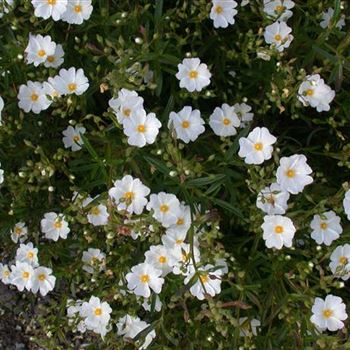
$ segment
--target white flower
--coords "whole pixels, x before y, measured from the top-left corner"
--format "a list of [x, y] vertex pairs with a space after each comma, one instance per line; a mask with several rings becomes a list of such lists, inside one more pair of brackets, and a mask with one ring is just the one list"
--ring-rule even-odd
[[284, 22], [280, 22], [278, 21], [270, 25], [265, 28], [264, 36], [266, 43], [271, 44], [273, 44], [277, 51], [282, 52], [284, 49], [289, 47], [294, 37], [290, 34], [293, 30]]
[[67, 7], [67, 1], [69, 0], [31, 0], [32, 5], [35, 9], [34, 13], [36, 17], [40, 17], [46, 19], [50, 18], [51, 16], [54, 21], [57, 21], [61, 19], [63, 13], [66, 11]]
[[212, 129], [216, 135], [224, 137], [236, 135], [237, 131], [236, 128], [240, 126], [241, 122], [237, 115], [235, 111], [235, 107], [224, 104], [220, 107], [216, 107], [214, 111], [210, 117], [209, 124]]
[[276, 214], [280, 215], [285, 213], [288, 207], [288, 202], [290, 195], [287, 191], [283, 191], [278, 183], [274, 183], [267, 187], [266, 187], [260, 191], [257, 197], [256, 206], [260, 209], [267, 214], [271, 215]]
[[[205, 293], [213, 297], [221, 292], [221, 282], [222, 270], [218, 269], [216, 271], [214, 265], [209, 264], [202, 267], [198, 268], [199, 275], [195, 283], [191, 286], [190, 291], [191, 294], [201, 300], [205, 299]], [[184, 283], [188, 284], [193, 277], [194, 277], [196, 273], [195, 271], [186, 276]]]
[[180, 208], [180, 209], [177, 214], [177, 219], [176, 223], [170, 226], [166, 229], [166, 234], [170, 236], [174, 237], [178, 234], [182, 235], [183, 236], [183, 240], [185, 239], [188, 231], [191, 226], [192, 219], [191, 218], [191, 211], [189, 206], [182, 204], [181, 203]]
[[181, 140], [186, 143], [188, 143], [191, 141], [195, 141], [201, 133], [205, 132], [204, 121], [201, 117], [200, 112], [198, 109], [192, 111], [192, 107], [186, 105], [182, 110], [177, 113], [173, 112], [170, 113], [169, 118], [168, 126], [170, 129], [173, 128], [175, 129], [176, 138]]
[[68, 234], [70, 230], [63, 214], [57, 214], [53, 212], [50, 212], [45, 214], [43, 219], [41, 221], [41, 229], [47, 239], [51, 239], [55, 241], [56, 241], [61, 237], [62, 239], [66, 239]]
[[147, 144], [153, 144], [159, 132], [159, 128], [160, 128], [162, 124], [156, 117], [154, 113], [150, 113], [146, 115], [146, 111], [143, 109], [136, 109], [128, 119], [124, 119], [124, 132], [127, 137], [128, 135], [128, 144], [134, 146], [143, 147]]
[[[324, 29], [330, 26], [330, 23], [332, 18], [334, 14], [334, 9], [332, 8], [328, 8], [327, 11], [323, 12], [322, 17], [322, 21], [320, 22], [320, 26]], [[340, 20], [336, 23], [335, 27], [339, 29], [340, 31], [345, 25], [345, 17], [342, 13]]]
[[150, 246], [149, 250], [145, 252], [145, 263], [147, 263], [151, 265], [158, 270], [162, 271], [162, 277], [166, 276], [172, 269], [169, 265], [169, 259], [170, 253], [168, 249], [164, 246], [162, 245], [154, 245]]
[[346, 320], [348, 316], [346, 312], [346, 307], [341, 298], [330, 294], [326, 296], [325, 300], [317, 297], [314, 302], [312, 309], [313, 314], [310, 319], [312, 323], [316, 325], [320, 330], [324, 330], [335, 331], [344, 327], [344, 323], [342, 321]]
[[330, 262], [329, 266], [332, 272], [336, 277], [340, 277], [341, 278], [345, 281], [349, 279], [350, 275], [350, 245], [348, 244], [344, 244], [346, 245], [339, 246], [333, 251], [330, 257], [331, 262]]
[[350, 220], [350, 190], [347, 190], [344, 197], [343, 201], [343, 205], [345, 213], [347, 216], [348, 220]]
[[180, 202], [174, 194], [170, 194], [163, 192], [156, 194], [151, 194], [149, 202], [147, 205], [147, 210], [153, 210], [153, 217], [158, 221], [165, 227], [168, 227], [177, 223], [178, 218], [178, 214], [180, 210]]
[[143, 109], [143, 103], [144, 101], [142, 97], [138, 96], [137, 92], [122, 88], [118, 93], [118, 98], [113, 98], [109, 100], [109, 105], [113, 110], [117, 117], [118, 123], [124, 124], [124, 120], [129, 118], [134, 112], [139, 109]]
[[263, 233], [263, 238], [267, 247], [272, 248], [280, 249], [284, 246], [289, 248], [292, 246], [292, 242], [296, 230], [292, 221], [290, 218], [279, 215], [266, 215], [264, 218], [264, 222], [261, 226]]
[[48, 293], [54, 289], [56, 280], [56, 277], [52, 276], [52, 269], [42, 266], [40, 266], [34, 270], [33, 280], [31, 289], [33, 293], [37, 293], [39, 291], [42, 296], [46, 296]]
[[313, 181], [313, 177], [309, 176], [313, 171], [307, 163], [307, 158], [303, 155], [296, 154], [289, 157], [282, 157], [276, 174], [277, 182], [280, 186], [282, 190], [290, 192], [292, 194], [297, 194], [303, 191], [305, 186], [311, 184]]
[[87, 214], [88, 222], [96, 226], [107, 225], [109, 216], [106, 205], [98, 204], [100, 205], [94, 206], [89, 210], [88, 216]]
[[33, 246], [33, 243], [30, 242], [26, 244], [20, 244], [20, 246], [17, 250], [16, 255], [16, 261], [23, 262], [25, 262], [29, 264], [33, 267], [35, 267], [39, 266], [37, 253], [38, 255], [38, 249]]
[[256, 127], [253, 131], [252, 130], [246, 138], [242, 137], [239, 140], [240, 149], [238, 153], [239, 157], [245, 158], [245, 164], [262, 164], [266, 160], [271, 159], [273, 150], [272, 145], [278, 140], [272, 135], [271, 135], [268, 129], [264, 127]]
[[0, 3], [0, 19], [2, 18], [4, 13], [8, 13], [9, 11], [9, 7], [13, 7], [12, 6], [14, 2], [14, 0], [1, 0]]
[[125, 210], [131, 214], [136, 213], [134, 214], [140, 215], [142, 212], [148, 201], [146, 198], [150, 193], [150, 189], [144, 185], [138, 178], [134, 179], [131, 175], [126, 175], [120, 180], [115, 181], [113, 186], [108, 192], [110, 197], [117, 206], [118, 210]]
[[90, 17], [93, 10], [93, 7], [91, 3], [91, 0], [69, 0], [67, 6], [67, 10], [63, 13], [62, 18], [62, 20], [71, 24], [82, 24], [84, 20], [88, 20]]
[[227, 28], [229, 24], [234, 24], [235, 22], [234, 16], [237, 14], [237, 10], [235, 9], [237, 6], [237, 2], [233, 0], [212, 0], [212, 6], [210, 14], [210, 18], [215, 22], [213, 23], [215, 28]]
[[248, 317], [241, 317], [240, 319], [239, 317], [240, 332], [240, 336], [242, 337], [246, 337], [252, 334], [255, 336], [257, 335], [257, 331], [260, 327], [261, 326], [261, 322], [257, 319], [253, 319], [249, 320]]
[[62, 133], [64, 136], [62, 140], [63, 140], [64, 146], [66, 148], [70, 148], [73, 152], [77, 151], [81, 149], [84, 142], [81, 136], [81, 134], [85, 134], [86, 130], [84, 127], [77, 126], [73, 127], [72, 126], [68, 126]]
[[62, 95], [67, 95], [71, 94], [82, 95], [89, 87], [89, 82], [87, 78], [84, 74], [83, 69], [77, 69], [72, 66], [69, 70], [63, 69], [60, 70], [58, 75], [51, 79], [50, 82], [58, 93]]
[[211, 73], [210, 73], [206, 64], [201, 63], [199, 58], [185, 58], [182, 63], [178, 64], [178, 72], [175, 77], [180, 81], [180, 88], [186, 88], [189, 92], [200, 91], [205, 87], [210, 84]]
[[14, 243], [18, 243], [19, 240], [21, 243], [27, 238], [28, 230], [25, 224], [26, 223], [21, 222], [17, 222], [14, 227], [11, 231], [11, 238]]
[[294, 1], [288, 0], [264, 0], [264, 9], [263, 9], [266, 14], [273, 19], [277, 19], [281, 21], [287, 21], [291, 16], [292, 18], [293, 12], [289, 9], [292, 9], [295, 5]]
[[2, 283], [6, 284], [6, 285], [11, 283], [11, 272], [8, 266], [9, 265], [3, 265], [1, 262], [0, 265], [0, 279]]
[[33, 63], [35, 67], [46, 61], [48, 57], [54, 55], [56, 48], [56, 43], [52, 41], [51, 36], [48, 35], [44, 37], [40, 34], [35, 36], [30, 34], [29, 37], [29, 42], [25, 50], [27, 64]]
[[251, 106], [248, 105], [244, 103], [238, 104], [240, 103], [236, 103], [233, 107], [234, 107], [234, 111], [240, 120], [241, 122], [240, 127], [242, 128], [246, 126], [249, 122], [253, 120], [254, 114], [249, 112], [252, 110]]
[[304, 81], [301, 84], [298, 90], [298, 98], [304, 106], [310, 106], [314, 108], [319, 112], [326, 111], [330, 111], [330, 104], [333, 100], [335, 96], [335, 91], [330, 88], [324, 81], [319, 74], [314, 74], [312, 75], [308, 75]]
[[[133, 339], [141, 332], [145, 329], [150, 326], [147, 322], [141, 321], [138, 317], [134, 317], [127, 314], [123, 317], [118, 320], [117, 324], [117, 333], [120, 337], [121, 335], [125, 338], [129, 338]], [[145, 350], [156, 336], [155, 330], [151, 330], [146, 336], [143, 344], [137, 344], [138, 349]]]
[[150, 297], [151, 293], [151, 288], [158, 295], [161, 291], [164, 280], [161, 276], [162, 275], [162, 271], [155, 268], [151, 265], [147, 263], [141, 263], [131, 268], [131, 272], [126, 275], [126, 279], [128, 283], [127, 288], [132, 291], [133, 291], [135, 295], [142, 296], [146, 298]]
[[87, 329], [91, 330], [103, 336], [107, 333], [108, 330], [107, 327], [110, 320], [110, 313], [113, 311], [107, 302], [101, 302], [99, 298], [91, 295], [89, 302], [84, 302], [81, 307], [80, 312], [80, 316], [84, 318], [84, 321], [86, 325]]
[[1, 96], [0, 97], [0, 127], [2, 124], [2, 113], [4, 106], [4, 102]]
[[23, 291], [25, 287], [29, 292], [30, 291], [33, 281], [32, 276], [33, 278], [34, 272], [33, 267], [27, 263], [23, 262], [16, 261], [16, 265], [12, 265], [11, 268], [11, 284], [15, 285], [19, 291]]
[[192, 253], [191, 245], [186, 243], [185, 243], [175, 245], [171, 250], [168, 248], [170, 252], [169, 260], [169, 264], [172, 268], [174, 275], [179, 275], [180, 274], [186, 276], [194, 272], [195, 270], [193, 260], [197, 263], [200, 262], [200, 252], [195, 243], [193, 249], [193, 256]]
[[37, 82], [28, 81], [26, 85], [22, 84], [19, 89], [18, 98], [19, 102], [18, 103], [19, 108], [23, 109], [27, 113], [31, 111], [36, 114], [39, 114], [42, 110], [46, 110], [51, 104], [51, 101], [46, 97], [46, 93], [41, 83]]
[[106, 256], [100, 249], [90, 248], [88, 250], [83, 252], [82, 261], [84, 263], [83, 268], [83, 270], [91, 274], [93, 274], [97, 269], [97, 271], [101, 271], [105, 269], [106, 260]]
[[[152, 309], [152, 302], [151, 298], [146, 298], [143, 303], [142, 306], [146, 312], [147, 310], [149, 313]], [[154, 310], [154, 311], [159, 312], [160, 312], [162, 307], [162, 303], [158, 295], [155, 295]], [[0, 274], [1, 276], [1, 271]]]
[[340, 217], [336, 215], [333, 211], [329, 211], [324, 213], [320, 216], [321, 215], [314, 215], [310, 225], [312, 230], [311, 237], [319, 244], [323, 243], [328, 246], [335, 240], [338, 239], [343, 230], [340, 223], [341, 221]]
[[[168, 250], [173, 251], [177, 251], [182, 248], [186, 246], [185, 240], [187, 235], [187, 231], [174, 231], [170, 232], [167, 232], [166, 235], [162, 235], [161, 239], [163, 244]], [[173, 227], [172, 225], [168, 228]]]
[[44, 62], [44, 66], [49, 68], [50, 67], [56, 68], [60, 66], [64, 61], [64, 53], [63, 48], [61, 44], [57, 44], [54, 53], [50, 55], [48, 55], [46, 61]]

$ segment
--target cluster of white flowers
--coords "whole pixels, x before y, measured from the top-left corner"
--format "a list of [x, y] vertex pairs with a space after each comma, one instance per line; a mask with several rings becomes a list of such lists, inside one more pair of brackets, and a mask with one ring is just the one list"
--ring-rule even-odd
[[97, 297], [91, 296], [88, 302], [83, 302], [82, 300], [78, 300], [75, 302], [70, 299], [67, 303], [67, 315], [70, 321], [70, 324], [77, 330], [83, 334], [86, 330], [90, 330], [104, 337], [107, 332], [111, 330], [111, 326], [109, 324], [112, 310], [110, 306], [107, 302], [103, 302]]
[[[42, 296], [46, 296], [49, 292], [53, 290], [55, 285], [56, 279], [52, 274], [52, 269], [44, 266], [39, 266], [38, 253], [38, 249], [33, 246], [33, 243], [29, 242], [26, 245], [21, 243], [16, 252], [16, 255], [14, 263], [10, 269], [8, 265], [0, 263], [0, 280], [5, 284], [14, 286], [21, 292], [25, 289], [35, 294], [39, 291]], [[25, 226], [20, 226], [17, 224], [14, 229], [14, 231], [18, 230], [22, 227], [23, 232]], [[22, 239], [25, 235], [19, 234]]]
[[62, 45], [56, 43], [52, 41], [51, 36], [48, 35], [44, 37], [40, 34], [35, 36], [30, 34], [29, 41], [28, 45], [25, 50], [27, 64], [33, 63], [36, 67], [41, 64], [44, 64], [45, 67], [51, 67], [56, 68], [60, 66], [64, 61], [64, 53]]
[[51, 18], [55, 21], [61, 20], [70, 24], [82, 24], [84, 20], [89, 19], [93, 11], [92, 0], [49, 0], [45, 1], [41, 0], [30, 0], [35, 10], [34, 13], [37, 17], [45, 19]]
[[28, 81], [27, 84], [22, 84], [19, 89], [18, 98], [18, 106], [27, 113], [31, 111], [36, 114], [38, 114], [42, 111], [48, 109], [55, 99], [63, 95], [68, 95], [72, 94], [81, 95], [89, 88], [89, 82], [84, 73], [83, 69], [77, 69], [72, 67], [67, 70], [65, 69], [61, 69], [58, 75], [49, 78], [48, 81], [43, 83]]
[[286, 23], [286, 22], [293, 14], [291, 10], [295, 4], [292, 0], [264, 0], [264, 12], [272, 19], [276, 21], [273, 24], [269, 25], [265, 28], [264, 36], [266, 43], [271, 44], [273, 48], [280, 52], [289, 47], [293, 39], [292, 30]]
[[117, 98], [110, 99], [109, 104], [116, 116], [118, 121], [123, 127], [124, 134], [128, 137], [128, 143], [133, 146], [144, 147], [145, 145], [154, 143], [159, 131], [161, 124], [159, 120], [156, 117], [154, 113], [147, 114], [143, 106], [143, 98], [139, 96], [136, 91], [132, 91], [125, 89], [121, 89], [118, 94]]

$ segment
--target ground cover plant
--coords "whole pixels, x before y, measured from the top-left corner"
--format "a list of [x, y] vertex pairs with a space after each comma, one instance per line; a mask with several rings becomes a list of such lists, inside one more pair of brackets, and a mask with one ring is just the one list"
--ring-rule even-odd
[[0, 348], [61, 349], [350, 349], [348, 320], [350, 261], [350, 117], [349, 2], [336, 0], [153, 0], [0, 0], [0, 206], [0, 282]]

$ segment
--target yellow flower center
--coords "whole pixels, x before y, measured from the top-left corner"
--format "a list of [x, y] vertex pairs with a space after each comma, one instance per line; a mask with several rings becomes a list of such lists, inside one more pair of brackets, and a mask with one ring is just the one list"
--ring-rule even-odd
[[182, 218], [178, 218], [177, 223], [176, 221], [176, 225], [183, 225], [184, 223], [184, 219]]
[[35, 102], [39, 99], [39, 97], [36, 93], [32, 93], [31, 98], [32, 101]]
[[263, 148], [263, 144], [259, 142], [260, 143], [256, 143], [255, 142], [254, 147], [256, 151], [261, 151]]
[[132, 200], [134, 197], [134, 193], [130, 191], [126, 192], [125, 192], [123, 196], [125, 200]]
[[326, 230], [328, 226], [329, 225], [325, 222], [323, 222], [320, 224], [320, 228], [323, 230]]
[[179, 239], [178, 239], [174, 242], [178, 245], [179, 245], [183, 243], [183, 240]]
[[281, 5], [277, 5], [275, 8], [275, 11], [279, 13], [283, 12], [285, 10], [285, 6]]
[[129, 117], [131, 113], [131, 109], [127, 108], [123, 109], [123, 114], [127, 117]]
[[160, 211], [163, 213], [165, 213], [169, 211], [169, 206], [165, 204], [164, 204], [160, 206]]
[[182, 253], [182, 260], [183, 262], [187, 262], [189, 260], [190, 254], [188, 253]]
[[274, 196], [272, 194], [267, 197], [265, 197], [266, 202], [273, 205], [275, 202]]
[[77, 5], [74, 7], [74, 11], [77, 13], [83, 12], [82, 11], [82, 6], [81, 5]]
[[46, 275], [44, 274], [39, 274], [38, 277], [39, 282], [40, 281], [44, 281], [46, 279]]
[[231, 122], [228, 118], [224, 118], [223, 120], [223, 124], [227, 126], [231, 124]]
[[21, 235], [22, 233], [22, 228], [18, 227], [16, 227], [15, 230], [15, 234], [17, 235]]
[[222, 7], [218, 5], [218, 6], [215, 7], [215, 11], [217, 14], [221, 14], [223, 12], [223, 8]]
[[143, 133], [144, 133], [146, 128], [145, 129], [145, 125], [140, 124], [139, 126], [138, 124], [137, 130], [138, 132]]
[[74, 92], [77, 88], [77, 85], [75, 83], [72, 83], [68, 84], [68, 89], [70, 92]]
[[283, 226], [277, 225], [275, 228], [275, 233], [277, 234], [281, 234], [285, 231], [284, 230]]
[[51, 55], [47, 57], [47, 61], [50, 63], [53, 63], [55, 61], [55, 57], [52, 55]]
[[308, 89], [305, 91], [305, 95], [307, 96], [311, 96], [310, 97], [314, 95], [314, 90], [312, 89]]
[[47, 3], [50, 5], [56, 5], [56, 1], [58, 0], [47, 0]]
[[346, 265], [348, 262], [348, 261], [347, 257], [343, 256], [342, 255], [339, 259], [339, 263], [342, 265]]
[[202, 283], [204, 283], [208, 282], [209, 278], [208, 275], [200, 275], [199, 277]]
[[40, 57], [44, 57], [46, 54], [45, 50], [42, 49], [38, 51], [38, 56]]
[[194, 79], [198, 77], [198, 72], [194, 70], [191, 70], [188, 75], [190, 79]]
[[100, 308], [96, 308], [94, 312], [95, 315], [97, 316], [101, 316], [102, 314], [102, 309]]
[[140, 281], [143, 283], [148, 283], [150, 280], [150, 278], [148, 274], [144, 274], [140, 276]]
[[190, 124], [188, 121], [183, 121], [182, 123], [182, 127], [186, 129], [187, 128], [191, 125]]
[[96, 206], [94, 207], [92, 207], [90, 211], [91, 214], [95, 216], [101, 215], [99, 214], [101, 213], [99, 208]]
[[4, 278], [5, 277], [9, 277], [10, 276], [10, 272], [7, 270], [6, 269], [3, 273]]
[[279, 41], [278, 42], [282, 40], [282, 36], [280, 34], [276, 34], [274, 37], [275, 41]]
[[74, 135], [73, 140], [75, 142], [79, 142], [80, 140], [80, 136], [78, 135]]
[[288, 169], [285, 174], [286, 174], [287, 177], [291, 178], [295, 177], [295, 171], [292, 169]]
[[34, 258], [34, 253], [31, 251], [27, 253], [27, 258], [31, 260]]
[[165, 256], [160, 256], [159, 259], [159, 263], [163, 264], [166, 263], [167, 259]]
[[62, 225], [62, 221], [58, 220], [57, 219], [54, 223], [54, 228], [58, 229], [62, 228], [63, 224]]
[[324, 317], [324, 318], [328, 319], [329, 318], [333, 315], [333, 311], [330, 309], [324, 309], [322, 313]]
[[28, 279], [30, 275], [29, 272], [23, 272], [22, 275], [23, 280], [24, 279]]

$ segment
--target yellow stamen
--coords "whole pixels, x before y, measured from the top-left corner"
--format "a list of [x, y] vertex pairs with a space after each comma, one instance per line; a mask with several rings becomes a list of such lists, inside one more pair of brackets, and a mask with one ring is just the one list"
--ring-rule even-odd
[[102, 314], [102, 309], [100, 308], [96, 308], [94, 312], [95, 315], [97, 316], [101, 316]]
[[75, 142], [79, 142], [80, 140], [80, 136], [78, 135], [74, 135], [73, 138], [74, 143]]
[[291, 178], [295, 177], [295, 171], [292, 169], [288, 169], [290, 170], [287, 170], [285, 174], [286, 174], [287, 177]]
[[263, 148], [263, 144], [259, 142], [260, 143], [256, 143], [255, 142], [254, 147], [256, 151], [261, 151]]
[[38, 56], [40, 57], [44, 57], [46, 54], [45, 50], [42, 49], [38, 51]]
[[160, 211], [163, 213], [165, 213], [169, 211], [169, 206], [165, 204], [164, 204], [160, 206]]
[[277, 234], [281, 234], [285, 231], [284, 230], [283, 226], [277, 225], [275, 228], [275, 233]]
[[145, 126], [141, 124], [139, 126], [138, 124], [137, 130], [138, 132], [143, 133], [145, 132]]
[[324, 317], [324, 318], [328, 319], [329, 318], [333, 315], [333, 311], [329, 309], [324, 309], [322, 313]]
[[275, 11], [278, 13], [280, 13], [284, 11], [285, 10], [285, 6], [281, 5], [277, 5], [275, 8]]
[[74, 11], [77, 13], [83, 12], [82, 11], [82, 6], [81, 5], [77, 5], [74, 7]]
[[323, 230], [326, 230], [328, 226], [329, 225], [325, 222], [323, 222], [320, 224], [320, 228]]
[[39, 99], [39, 97], [36, 93], [32, 93], [31, 98], [32, 101], [35, 102]]
[[58, 229], [62, 228], [63, 224], [62, 221], [58, 220], [57, 219], [54, 223], [54, 228]]
[[224, 118], [223, 120], [223, 124], [227, 126], [231, 124], [231, 122], [228, 118]]
[[150, 278], [148, 274], [144, 274], [140, 276], [140, 281], [143, 283], [148, 283], [150, 280]]
[[124, 199], [127, 200], [132, 200], [134, 197], [134, 193], [130, 191], [129, 192], [125, 192], [123, 196]]
[[56, 5], [56, 1], [58, 0], [47, 0], [47, 3], [50, 5]]
[[75, 83], [72, 83], [68, 84], [68, 89], [70, 92], [74, 92], [77, 88], [77, 85]]
[[165, 256], [160, 256], [159, 259], [159, 263], [163, 264], [166, 263], [167, 259]]
[[187, 128], [191, 125], [190, 124], [188, 121], [183, 121], [182, 123], [182, 127], [186, 129]]
[[282, 40], [282, 36], [280, 34], [276, 34], [274, 37], [275, 41], [279, 41], [278, 42]]
[[218, 6], [215, 7], [215, 11], [217, 14], [221, 14], [223, 12], [223, 8], [222, 7], [218, 5]]
[[194, 79], [198, 77], [198, 72], [194, 70], [191, 70], [188, 75], [190, 79]]
[[314, 90], [312, 89], [308, 89], [305, 91], [305, 95], [307, 96], [311, 96], [310, 97], [314, 95]]
[[55, 57], [51, 55], [47, 57], [47, 60], [49, 63], [53, 63], [55, 61]]
[[100, 213], [101, 213], [99, 208], [96, 206], [94, 207], [92, 207], [90, 211], [90, 214], [96, 216], [100, 215]]
[[30, 275], [29, 272], [23, 272], [22, 275], [23, 280], [24, 279], [28, 279]]
[[184, 223], [184, 219], [182, 218], [178, 218], [177, 223], [176, 221], [176, 225], [183, 225]]
[[209, 278], [208, 275], [200, 275], [199, 277], [202, 283], [204, 283], [208, 282]]
[[123, 114], [127, 117], [129, 117], [131, 113], [131, 109], [127, 108], [123, 109]]
[[31, 260], [34, 258], [34, 253], [30, 251], [29, 253], [28, 251], [27, 258]]
[[342, 255], [339, 259], [339, 263], [342, 265], [346, 265], [348, 262], [348, 261], [347, 257], [343, 256]]
[[40, 281], [44, 281], [46, 279], [46, 275], [44, 274], [39, 274], [38, 277], [39, 282]]

